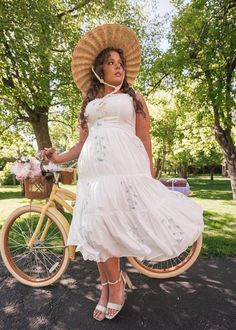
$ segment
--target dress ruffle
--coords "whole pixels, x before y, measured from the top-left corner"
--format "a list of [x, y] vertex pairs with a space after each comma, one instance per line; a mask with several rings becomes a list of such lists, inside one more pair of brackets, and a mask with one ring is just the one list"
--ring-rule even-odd
[[68, 244], [77, 245], [77, 249], [82, 253], [84, 259], [99, 261], [104, 261], [113, 256], [119, 257], [124, 256], [133, 256], [145, 259], [165, 260], [177, 256], [182, 252], [198, 238], [203, 229], [203, 222], [198, 222], [202, 215], [202, 208], [196, 203], [181, 193], [169, 190], [159, 181], [144, 175], [108, 175], [88, 180], [84, 179], [80, 180], [77, 188], [78, 202], [74, 209], [73, 219], [79, 219], [72, 222]]
[[203, 229], [203, 212], [202, 207], [180, 192], [171, 191], [161, 183], [151, 177], [149, 158], [142, 142], [135, 134], [135, 122], [136, 116], [133, 104], [133, 99], [127, 94], [114, 94], [101, 100], [97, 99], [89, 102], [85, 110], [88, 119], [89, 133], [78, 160], [79, 180], [77, 186], [77, 198], [67, 244], [72, 245], [77, 245], [77, 249], [82, 253], [84, 259], [99, 261], [104, 261], [111, 257], [132, 256], [145, 259], [165, 260], [178, 255], [182, 252], [198, 238]]

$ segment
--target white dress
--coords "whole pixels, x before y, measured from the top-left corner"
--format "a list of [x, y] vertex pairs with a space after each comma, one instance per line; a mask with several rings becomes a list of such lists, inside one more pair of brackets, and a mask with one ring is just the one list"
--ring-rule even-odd
[[74, 208], [73, 217], [68, 238], [68, 245], [76, 245], [85, 260], [104, 261], [110, 257], [133, 256], [143, 259], [165, 260], [178, 255], [182, 252], [197, 239], [203, 230], [203, 211], [201, 206], [180, 192], [171, 191], [157, 180], [152, 178], [150, 171], [150, 164], [148, 155], [142, 142], [135, 134], [135, 113], [132, 97], [127, 94], [110, 94], [102, 99], [96, 99], [88, 103], [85, 110], [85, 114], [88, 118], [89, 135], [85, 142], [78, 160], [78, 166], [79, 178], [77, 186], [77, 199]]

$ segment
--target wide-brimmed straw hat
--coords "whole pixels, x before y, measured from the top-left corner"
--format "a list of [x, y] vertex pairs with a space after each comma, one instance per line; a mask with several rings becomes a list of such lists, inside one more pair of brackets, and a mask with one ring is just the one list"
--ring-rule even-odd
[[104, 49], [110, 47], [119, 48], [123, 50], [124, 55], [126, 62], [125, 69], [128, 83], [132, 84], [139, 72], [141, 60], [141, 51], [139, 42], [137, 37], [133, 30], [124, 25], [118, 24], [104, 24], [93, 29], [84, 35], [77, 44], [73, 52], [71, 66], [73, 79], [78, 87], [85, 93], [88, 89], [90, 85], [91, 73], [91, 68], [98, 54]]

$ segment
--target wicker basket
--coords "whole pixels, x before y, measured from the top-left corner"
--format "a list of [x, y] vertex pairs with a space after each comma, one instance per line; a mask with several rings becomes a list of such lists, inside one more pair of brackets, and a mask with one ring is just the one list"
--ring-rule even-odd
[[25, 197], [31, 199], [45, 199], [49, 197], [52, 190], [53, 182], [52, 178], [48, 179], [44, 176], [39, 176], [41, 177], [30, 178], [24, 179]]
[[61, 169], [60, 172], [61, 176], [61, 180], [62, 184], [72, 184], [74, 179], [74, 169], [72, 168], [69, 168], [65, 169]]

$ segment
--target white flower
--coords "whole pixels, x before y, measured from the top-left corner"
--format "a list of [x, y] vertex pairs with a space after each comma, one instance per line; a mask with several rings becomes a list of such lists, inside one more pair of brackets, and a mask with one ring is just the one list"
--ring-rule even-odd
[[49, 165], [43, 165], [43, 170], [46, 172], [56, 172], [60, 171], [60, 166], [52, 163], [47, 164]]
[[31, 169], [31, 164], [29, 162], [23, 163], [19, 161], [17, 161], [11, 169], [11, 173], [15, 174], [17, 179], [20, 180], [24, 178], [28, 177]]

